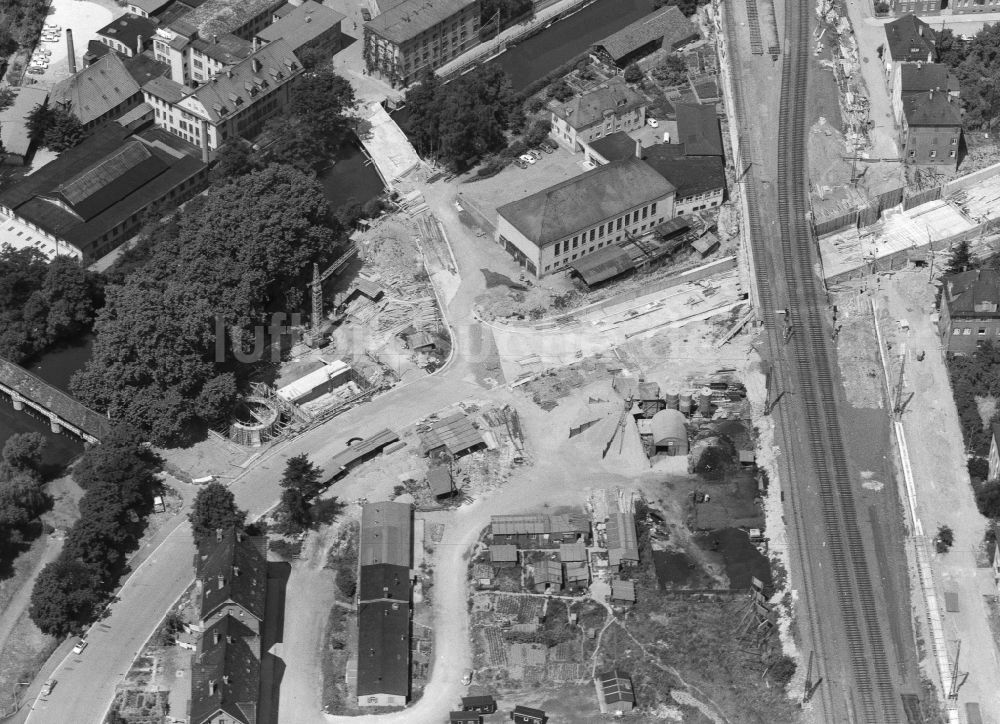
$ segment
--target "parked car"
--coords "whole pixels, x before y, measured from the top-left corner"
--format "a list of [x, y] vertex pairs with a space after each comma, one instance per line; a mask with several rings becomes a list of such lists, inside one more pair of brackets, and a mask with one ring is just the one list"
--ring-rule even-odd
[[77, 655], [81, 654], [88, 644], [86, 640], [80, 638], [77, 643], [72, 650], [72, 653]]
[[462, 680], [462, 685], [469, 686], [472, 682], [474, 674], [473, 670], [468, 669], [463, 673]]
[[366, 8], [362, 8], [361, 13], [364, 22], [372, 21], [372, 17], [369, 10]]
[[541, 152], [536, 149], [532, 149], [528, 151], [528, 154], [532, 156], [535, 160], [539, 160], [543, 157], [542, 156]]
[[536, 163], [536, 159], [531, 155], [526, 153], [527, 154], [523, 154], [518, 158], [528, 164], [532, 164]]
[[27, 73], [39, 75], [45, 73], [45, 69], [36, 66], [28, 67]]
[[654, 128], [658, 128], [658, 122], [656, 118], [651, 117], [647, 117], [647, 123], [650, 127]]
[[50, 695], [55, 686], [57, 682], [55, 678], [51, 678], [46, 681], [43, 685], [41, 692], [41, 696], [46, 696]]
[[519, 168], [524, 169], [528, 168], [528, 164], [522, 159], [521, 158], [517, 158], [514, 162]]
[[540, 147], [543, 152], [547, 154], [552, 154], [556, 148], [550, 144], [546, 142], [541, 144]]

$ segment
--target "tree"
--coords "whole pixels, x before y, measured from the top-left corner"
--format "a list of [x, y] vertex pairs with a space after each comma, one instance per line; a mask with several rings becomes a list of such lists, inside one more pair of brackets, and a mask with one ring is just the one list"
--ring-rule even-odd
[[322, 470], [309, 461], [308, 456], [304, 453], [291, 458], [287, 461], [285, 471], [280, 484], [284, 488], [298, 490], [305, 502], [310, 502], [320, 493], [324, 486], [322, 479]]
[[961, 87], [961, 98], [965, 111], [962, 124], [967, 128], [991, 129], [997, 116], [1000, 73], [997, 64], [997, 57], [1000, 50], [1000, 23], [985, 24], [968, 44], [957, 40], [949, 30], [942, 34], [942, 47], [937, 50], [940, 61], [952, 65]]
[[979, 510], [983, 515], [989, 518], [1000, 518], [1000, 481], [996, 480], [991, 480], [981, 485], [976, 491], [976, 499]]
[[290, 531], [298, 532], [310, 526], [312, 522], [308, 503], [299, 489], [295, 488], [286, 488], [282, 493], [280, 501], [281, 510]]
[[665, 6], [676, 5], [685, 16], [689, 17], [695, 13], [700, 5], [708, 4], [709, 0], [653, 0], [653, 9], [655, 10]]
[[642, 71], [636, 63], [632, 63], [625, 68], [623, 76], [624, 80], [628, 83], [634, 84], [640, 82], [643, 77]]
[[687, 82], [688, 77], [687, 65], [683, 58], [677, 55], [670, 54], [666, 57], [663, 62], [652, 71], [654, 78], [667, 86], [676, 86]]
[[17, 52], [19, 45], [17, 41], [6, 28], [0, 28], [0, 57], [5, 58]]
[[241, 138], [229, 138], [220, 148], [216, 157], [216, 165], [212, 172], [215, 180], [224, 182], [250, 173], [261, 168], [249, 144]]
[[967, 55], [965, 43], [955, 37], [953, 29], [945, 28], [937, 33], [935, 44], [935, 48], [937, 55], [937, 62], [942, 63], [954, 68], [960, 65]]
[[354, 119], [347, 114], [355, 107], [355, 96], [353, 88], [347, 80], [336, 74], [330, 67], [306, 73], [299, 77], [292, 91], [290, 109], [291, 115], [303, 123], [309, 133], [323, 139], [328, 151], [336, 148], [349, 138], [354, 129]]
[[8, 542], [18, 542], [21, 538], [21, 531], [42, 512], [49, 501], [49, 497], [40, 486], [38, 481], [29, 475], [21, 473], [0, 481], [0, 529], [3, 533], [0, 537], [0, 546]]
[[212, 482], [198, 492], [194, 501], [189, 517], [196, 545], [200, 545], [215, 536], [217, 530], [243, 529], [246, 519], [246, 512], [237, 508], [234, 495], [230, 489], [217, 482]]
[[954, 248], [949, 259], [945, 274], [957, 274], [969, 270], [972, 266], [974, 260], [971, 253], [969, 242], [963, 238]]
[[30, 618], [44, 633], [58, 637], [64, 637], [78, 630], [96, 615], [102, 599], [98, 582], [85, 565], [61, 554], [55, 561], [46, 565], [39, 574], [32, 591], [29, 609]]
[[42, 456], [47, 443], [46, 439], [38, 432], [13, 434], [5, 443], [2, 452], [2, 460], [13, 473], [26, 473], [38, 475], [42, 464]]
[[68, 110], [58, 106], [50, 106], [43, 104], [38, 104], [26, 117], [26, 126], [32, 139], [38, 142], [43, 146], [58, 153], [79, 144], [86, 135], [80, 120]]
[[954, 543], [954, 532], [949, 526], [943, 525], [939, 527], [935, 540], [935, 548], [938, 553], [946, 553], [950, 550]]
[[565, 102], [574, 96], [574, 92], [565, 79], [560, 79], [550, 85], [546, 91], [547, 96], [561, 102]]

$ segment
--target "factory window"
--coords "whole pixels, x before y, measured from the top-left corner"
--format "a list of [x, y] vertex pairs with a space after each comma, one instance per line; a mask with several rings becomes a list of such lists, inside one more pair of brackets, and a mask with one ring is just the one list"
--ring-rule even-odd
[[978, 331], [978, 335], [983, 336], [987, 335], [986, 334], [986, 329], [984, 328], [979, 328]]
[[646, 219], [648, 215], [648, 211], [649, 211], [648, 207], [643, 207], [642, 212], [642, 219]]
[[572, 248], [575, 249], [578, 247], [578, 241], [577, 237], [574, 237], [573, 240]]
[[616, 226], [616, 230], [622, 230], [623, 218], [618, 218]]

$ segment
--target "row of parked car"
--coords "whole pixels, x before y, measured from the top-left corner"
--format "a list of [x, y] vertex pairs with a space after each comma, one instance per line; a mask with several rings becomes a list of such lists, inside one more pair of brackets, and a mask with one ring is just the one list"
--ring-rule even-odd
[[557, 148], [555, 144], [549, 141], [545, 141], [538, 147], [542, 150], [532, 149], [515, 159], [515, 164], [520, 168], [524, 169], [535, 163], [542, 158], [542, 152], [549, 154], [553, 153]]

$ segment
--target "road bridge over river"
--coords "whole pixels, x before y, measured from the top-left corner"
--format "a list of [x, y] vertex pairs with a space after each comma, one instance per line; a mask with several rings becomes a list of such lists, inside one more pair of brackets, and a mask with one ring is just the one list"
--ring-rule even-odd
[[79, 402], [64, 392], [46, 382], [26, 369], [4, 358], [0, 358], [0, 392], [9, 397], [15, 410], [22, 410], [26, 407], [32, 408], [49, 419], [52, 433], [67, 431], [90, 443], [97, 444], [107, 433], [111, 423], [107, 418]]

